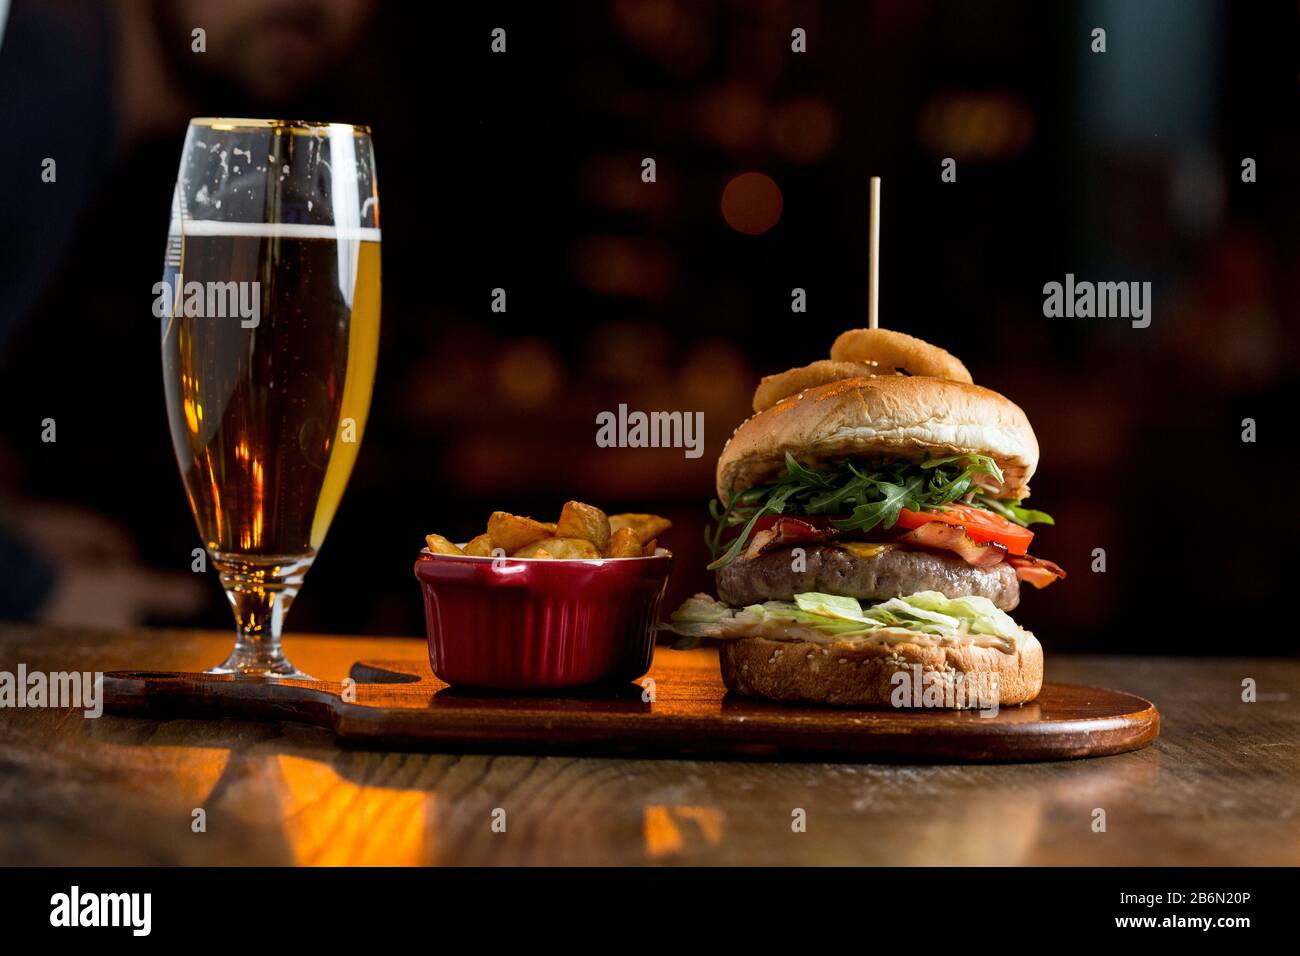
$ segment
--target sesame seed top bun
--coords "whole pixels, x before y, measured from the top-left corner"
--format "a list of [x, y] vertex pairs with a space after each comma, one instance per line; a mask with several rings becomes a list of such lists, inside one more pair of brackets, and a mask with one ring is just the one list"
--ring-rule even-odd
[[1029, 496], [1028, 481], [1038, 466], [1039, 448], [1033, 431], [1022, 409], [995, 391], [969, 383], [924, 376], [882, 375], [844, 379], [813, 387], [787, 397], [743, 422], [725, 446], [716, 469], [717, 492], [721, 500], [783, 474], [786, 452], [807, 466], [849, 458], [884, 461], [917, 461], [965, 453], [993, 457], [1004, 473], [1004, 482], [992, 492], [1000, 499], [1016, 500]]

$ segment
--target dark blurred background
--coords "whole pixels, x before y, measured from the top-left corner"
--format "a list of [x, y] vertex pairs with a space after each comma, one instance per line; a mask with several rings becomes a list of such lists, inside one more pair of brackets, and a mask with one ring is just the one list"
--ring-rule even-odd
[[[365, 123], [373, 127], [383, 211], [384, 315], [378, 382], [361, 456], [333, 528], [289, 620], [290, 630], [421, 635], [424, 625], [411, 563], [429, 530], [463, 541], [497, 508], [552, 517], [569, 497], [614, 510], [661, 511], [676, 523], [663, 542], [679, 555], [669, 602], [711, 587], [701, 535], [719, 448], [748, 410], [758, 376], [822, 358], [840, 330], [866, 324], [867, 177], [884, 177], [881, 324], [940, 343], [1029, 413], [1043, 449], [1031, 504], [1056, 516], [1033, 549], [1069, 570], [1069, 581], [1026, 596], [1016, 616], [1055, 649], [1184, 653], [1295, 653], [1283, 598], [1298, 524], [1289, 508], [1286, 404], [1297, 386], [1297, 92], [1300, 7], [1293, 3], [784, 2], [633, 0], [568, 5], [420, 4], [358, 0], [13, 0], [0, 51], [0, 587], [5, 615], [69, 623], [231, 625], [216, 579], [188, 571], [197, 539], [168, 439], [151, 287], [160, 278], [169, 204], [189, 115], [255, 115]], [[1115, 319], [1045, 319], [1042, 286], [1067, 274], [1098, 281], [1152, 281], [1155, 300], [1149, 329]], [[631, 409], [705, 412], [706, 453], [595, 447], [595, 414], [625, 401]], [[791, 315], [792, 288], [806, 289], [808, 313]], [[57, 158], [57, 183], [41, 182], [42, 158]], [[942, 158], [957, 159], [956, 183], [940, 181]], [[490, 51], [492, 28], [506, 29], [507, 53]], [[641, 182], [642, 158], [657, 160], [657, 182]], [[1258, 443], [1242, 442], [1242, 419], [1257, 420]], [[507, 289], [508, 312], [490, 311], [495, 287]], [[43, 419], [57, 420], [58, 442], [41, 442]], [[1106, 53], [1090, 52], [1094, 27], [1106, 29]], [[1245, 157], [1257, 161], [1258, 182], [1241, 182]], [[791, 52], [793, 29], [806, 30], [807, 53]], [[1105, 548], [1106, 573], [1091, 572], [1093, 548]], [[191, 52], [193, 28], [206, 30], [206, 53]]]

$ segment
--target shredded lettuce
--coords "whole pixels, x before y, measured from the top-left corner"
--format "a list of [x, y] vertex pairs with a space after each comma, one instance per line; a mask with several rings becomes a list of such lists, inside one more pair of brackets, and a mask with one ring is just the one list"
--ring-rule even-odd
[[957, 618], [965, 622], [970, 633], [995, 635], [1013, 639], [1022, 631], [1009, 615], [996, 607], [990, 599], [978, 596], [968, 596], [956, 598], [948, 598], [938, 592], [928, 591], [915, 594], [903, 600], [915, 608], [927, 609]]
[[794, 602], [800, 610], [813, 614], [850, 621], [861, 622], [866, 621], [859, 601], [855, 598], [838, 596], [816, 592], [808, 592], [794, 596]]
[[674, 632], [688, 636], [694, 636], [694, 632], [699, 632], [708, 627], [731, 619], [734, 615], [733, 609], [727, 605], [704, 593], [697, 593], [682, 604], [671, 616]]
[[779, 634], [789, 625], [812, 629], [828, 639], [867, 636], [886, 627], [942, 637], [958, 637], [968, 634], [990, 635], [1014, 642], [1022, 632], [1009, 615], [997, 608], [988, 598], [971, 596], [951, 599], [936, 591], [925, 591], [863, 607], [857, 599], [817, 592], [796, 594], [794, 602], [772, 601], [735, 609], [701, 593], [687, 600], [672, 616], [665, 627], [694, 643], [705, 637], [728, 638]]

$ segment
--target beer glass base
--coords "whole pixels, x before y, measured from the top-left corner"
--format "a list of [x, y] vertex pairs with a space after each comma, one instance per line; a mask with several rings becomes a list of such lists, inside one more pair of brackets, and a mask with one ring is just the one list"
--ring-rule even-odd
[[218, 675], [227, 675], [241, 678], [258, 679], [277, 679], [316, 680], [312, 676], [300, 670], [290, 661], [282, 655], [277, 660], [267, 661], [235, 651], [222, 664], [207, 670], [203, 673]]
[[284, 618], [315, 555], [257, 556], [229, 554], [213, 551], [213, 561], [238, 624], [234, 649], [224, 662], [207, 672], [251, 679], [283, 679], [314, 680], [289, 661], [281, 646], [281, 631]]

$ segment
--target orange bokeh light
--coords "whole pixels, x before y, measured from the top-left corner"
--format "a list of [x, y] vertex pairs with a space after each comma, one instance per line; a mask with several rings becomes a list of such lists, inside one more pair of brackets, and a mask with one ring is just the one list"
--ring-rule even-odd
[[721, 210], [724, 218], [731, 227], [737, 231], [749, 235], [759, 235], [769, 230], [779, 221], [783, 207], [783, 197], [780, 188], [770, 176], [756, 172], [747, 172], [734, 177], [723, 190], [721, 201]]

